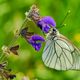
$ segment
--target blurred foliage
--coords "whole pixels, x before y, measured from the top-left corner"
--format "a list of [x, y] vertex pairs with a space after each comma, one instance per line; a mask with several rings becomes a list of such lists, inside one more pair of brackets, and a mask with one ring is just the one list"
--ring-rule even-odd
[[[57, 28], [60, 32], [61, 33], [70, 39], [76, 46], [80, 47], [80, 0], [0, 0], [0, 48], [4, 45], [9, 45], [16, 31], [16, 30], [20, 29], [21, 26], [25, 18], [25, 14], [24, 13], [29, 10], [30, 7], [34, 4], [35, 4], [39, 7], [40, 11], [40, 14], [43, 16], [50, 16], [54, 18], [57, 24]], [[80, 80], [80, 71], [58, 71], [51, 69], [47, 68], [43, 63], [41, 57], [44, 46], [44, 43], [42, 49], [38, 52], [37, 52], [33, 49], [31, 45], [29, 45], [22, 37], [18, 37], [20, 38], [13, 44], [19, 44], [20, 46], [19, 52], [19, 56], [16, 56], [12, 54], [11, 53], [8, 59], [9, 64], [8, 67], [13, 69], [13, 73], [14, 73], [18, 76], [13, 80], [22, 80], [22, 77], [25, 76], [30, 78], [30, 80]], [[66, 26], [58, 29], [58, 28], [60, 24], [64, 18], [68, 10], [71, 10], [71, 12], [69, 16], [66, 19], [64, 23], [66, 24]], [[33, 29], [35, 28], [32, 26], [30, 26], [31, 31], [32, 30], [34, 30], [39, 34], [41, 34], [41, 31], [37, 28]]]

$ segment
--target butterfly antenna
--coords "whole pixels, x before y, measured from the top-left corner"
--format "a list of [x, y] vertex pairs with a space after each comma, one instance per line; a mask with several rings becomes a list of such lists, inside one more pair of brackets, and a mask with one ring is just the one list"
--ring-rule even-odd
[[66, 19], [69, 15], [71, 11], [69, 9], [65, 16], [60, 25], [58, 28], [62, 28], [63, 27], [67, 25], [65, 24], [64, 23]]

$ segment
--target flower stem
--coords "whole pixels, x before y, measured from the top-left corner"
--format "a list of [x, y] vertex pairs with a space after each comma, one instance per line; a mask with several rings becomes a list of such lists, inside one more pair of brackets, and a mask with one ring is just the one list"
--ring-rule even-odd
[[6, 56], [3, 52], [0, 57], [0, 62], [5, 61], [3, 60], [7, 57]]
[[20, 34], [21, 31], [24, 26], [28, 21], [28, 19], [26, 18], [23, 23], [20, 29], [17, 33], [16, 35], [15, 33], [15, 35], [9, 45], [8, 44], [9, 47], [13, 45], [15, 41], [19, 38]]

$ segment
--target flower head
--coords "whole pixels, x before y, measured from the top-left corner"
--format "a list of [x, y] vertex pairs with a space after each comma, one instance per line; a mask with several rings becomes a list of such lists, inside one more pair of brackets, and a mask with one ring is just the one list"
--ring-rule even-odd
[[41, 47], [42, 42], [44, 42], [45, 41], [43, 37], [40, 36], [35, 34], [36, 35], [32, 35], [28, 41], [35, 49], [35, 50], [39, 51]]
[[39, 26], [42, 31], [46, 33], [48, 33], [51, 27], [55, 27], [56, 25], [56, 21], [55, 23], [54, 19], [49, 16], [41, 17], [39, 11], [39, 10], [36, 5], [32, 5], [28, 13], [26, 13], [26, 16], [32, 20], [38, 25], [36, 26]]
[[54, 19], [49, 16], [46, 16], [42, 18], [37, 22], [37, 24], [43, 32], [48, 33], [51, 27], [55, 27], [56, 25], [56, 21], [55, 23]]
[[43, 37], [33, 33], [34, 32], [28, 32], [28, 28], [25, 28], [21, 30], [21, 34], [27, 41], [27, 42], [33, 46], [33, 49], [34, 47], [36, 51], [39, 51], [41, 47], [42, 42], [44, 42], [45, 41]]
[[34, 22], [38, 21], [40, 17], [39, 10], [36, 5], [32, 5], [29, 11], [30, 12], [26, 12], [25, 15], [29, 18], [33, 20]]

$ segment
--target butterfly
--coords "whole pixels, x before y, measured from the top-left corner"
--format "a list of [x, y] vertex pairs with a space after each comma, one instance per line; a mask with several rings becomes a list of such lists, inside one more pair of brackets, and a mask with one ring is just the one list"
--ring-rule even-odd
[[44, 48], [42, 56], [42, 59], [45, 65], [50, 68], [58, 70], [74, 70], [72, 69], [76, 70], [79, 70], [80, 68], [80, 50], [71, 43], [67, 38], [60, 34], [58, 30], [55, 28], [51, 29], [51, 30], [48, 34], [45, 47]]

